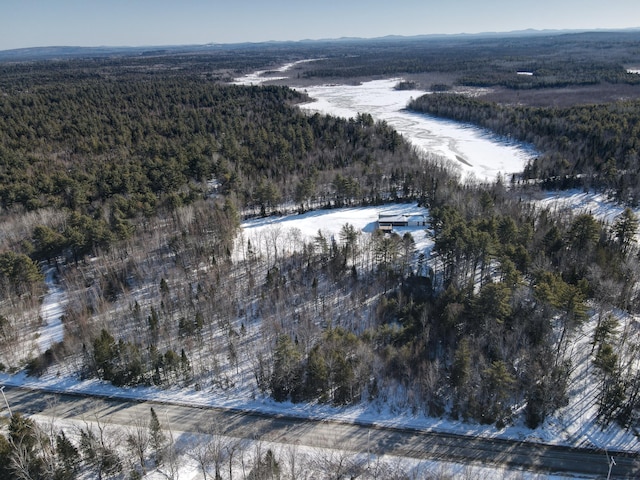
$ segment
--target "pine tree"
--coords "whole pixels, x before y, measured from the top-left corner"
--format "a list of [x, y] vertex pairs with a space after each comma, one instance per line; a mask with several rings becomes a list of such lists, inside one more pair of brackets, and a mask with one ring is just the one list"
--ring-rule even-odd
[[281, 335], [277, 340], [276, 347], [273, 356], [273, 371], [270, 382], [270, 386], [273, 398], [277, 401], [284, 401], [290, 398], [298, 397], [302, 390], [302, 366], [301, 362], [302, 358], [301, 354], [288, 335]]
[[0, 434], [0, 480], [12, 480], [14, 477], [13, 473], [10, 468], [11, 452], [11, 445], [7, 439], [4, 435]]
[[160, 466], [163, 462], [163, 458], [167, 440], [153, 406], [150, 410], [149, 433], [150, 445], [153, 451], [155, 464]]
[[636, 241], [636, 236], [640, 223], [638, 218], [632, 210], [627, 207], [616, 219], [612, 227], [612, 230], [614, 237], [620, 246], [623, 253], [627, 253]]
[[455, 352], [451, 375], [451, 384], [457, 389], [461, 388], [469, 381], [471, 366], [471, 357], [468, 338], [463, 338], [459, 343], [458, 347]]
[[69, 479], [74, 478], [78, 470], [81, 458], [78, 450], [68, 438], [62, 430], [56, 437], [56, 452], [61, 465], [56, 476], [57, 479]]
[[12, 415], [9, 425], [9, 437], [13, 452], [11, 456], [11, 467], [17, 478], [39, 478], [44, 472], [44, 464], [37, 447], [38, 445], [38, 440], [37, 436], [40, 434], [34, 421], [18, 413]]
[[182, 374], [185, 381], [189, 381], [191, 377], [191, 364], [184, 349], [185, 348], [181, 349], [181, 353], [180, 362]]
[[93, 354], [95, 367], [97, 375], [104, 380], [111, 381], [115, 378], [119, 353], [118, 352], [118, 346], [114, 338], [106, 329], [102, 329], [100, 336], [93, 341]]
[[515, 379], [508, 369], [504, 361], [500, 360], [492, 361], [491, 366], [485, 369], [483, 373], [485, 394], [483, 395], [484, 411], [483, 422], [490, 423], [496, 422], [497, 427], [502, 428], [508, 416], [509, 408], [507, 401], [512, 394], [512, 388], [515, 383]]
[[323, 402], [328, 401], [329, 376], [329, 372], [324, 354], [320, 349], [319, 345], [315, 345], [310, 351], [308, 355], [305, 384], [305, 395], [306, 399], [311, 400], [318, 399]]

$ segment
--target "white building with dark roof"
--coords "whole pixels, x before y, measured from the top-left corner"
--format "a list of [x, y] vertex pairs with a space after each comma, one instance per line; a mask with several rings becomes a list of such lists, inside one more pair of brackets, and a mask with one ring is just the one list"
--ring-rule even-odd
[[385, 232], [390, 232], [396, 227], [403, 227], [426, 226], [427, 222], [427, 219], [425, 215], [414, 214], [394, 215], [379, 214], [378, 219], [378, 228]]

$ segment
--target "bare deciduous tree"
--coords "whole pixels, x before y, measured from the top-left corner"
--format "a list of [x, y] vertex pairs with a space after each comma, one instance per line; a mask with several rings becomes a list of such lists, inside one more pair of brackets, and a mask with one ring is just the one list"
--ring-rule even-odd
[[131, 452], [135, 457], [143, 475], [146, 474], [146, 455], [151, 443], [149, 428], [148, 423], [145, 418], [140, 417], [132, 419], [127, 433], [126, 440], [127, 446]]

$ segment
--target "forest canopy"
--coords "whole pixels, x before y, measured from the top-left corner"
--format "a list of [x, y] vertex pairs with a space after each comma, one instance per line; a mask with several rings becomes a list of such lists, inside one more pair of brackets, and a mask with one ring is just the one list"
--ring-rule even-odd
[[505, 137], [510, 137], [534, 145], [541, 155], [526, 166], [522, 178], [540, 180], [545, 186], [566, 188], [578, 186], [595, 187], [608, 190], [619, 201], [637, 205], [640, 200], [640, 179], [637, 174], [640, 170], [640, 100], [631, 100], [605, 104], [579, 105], [565, 108], [533, 107], [500, 104], [462, 95], [440, 93], [425, 95], [409, 103], [409, 108], [417, 111], [479, 125]]
[[[630, 209], [608, 227], [590, 214], [557, 214], [526, 201], [515, 180], [508, 188], [501, 180], [492, 185], [462, 184], [441, 159], [415, 151], [396, 131], [364, 112], [350, 119], [303, 113], [295, 107], [307, 97], [284, 86], [241, 86], [222, 83], [242, 66], [229, 57], [216, 67], [207, 55], [172, 55], [125, 59], [94, 59], [0, 65], [0, 218], [3, 222], [0, 267], [0, 340], [5, 368], [39, 374], [64, 363], [78, 375], [100, 378], [116, 385], [180, 386], [197, 390], [228, 391], [241, 382], [251, 383], [253, 395], [268, 395], [278, 401], [326, 403], [339, 406], [401, 398], [410, 411], [505, 426], [520, 415], [532, 429], [569, 401], [573, 337], [590, 318], [596, 318], [589, 359], [596, 373], [599, 420], [637, 427], [640, 401], [640, 372], [633, 368], [639, 353], [608, 313], [613, 308], [636, 314], [640, 309], [636, 237], [639, 221]], [[450, 93], [422, 96], [410, 108], [479, 124], [534, 144], [544, 153], [524, 174], [525, 186], [588, 184], [615, 189], [623, 200], [637, 200], [637, 101], [552, 109], [499, 104]], [[410, 202], [428, 210], [431, 252], [417, 252], [411, 233], [360, 232], [345, 224], [339, 235], [327, 236], [321, 230], [310, 240], [272, 225], [259, 247], [241, 234], [240, 216], [271, 216], [283, 210], [305, 212], [313, 208], [376, 205], [386, 202]], [[64, 316], [64, 339], [42, 352], [14, 347], [17, 339], [36, 335], [41, 326], [39, 266], [63, 285], [68, 296]], [[355, 61], [336, 54], [299, 72], [302, 80], [317, 75], [411, 72], [415, 61], [400, 55], [383, 70], [370, 52]], [[468, 75], [478, 61], [470, 44], [462, 42], [458, 55], [445, 61], [446, 45], [433, 64], [429, 46], [414, 71], [435, 67]], [[520, 38], [505, 46], [487, 38], [482, 44], [504, 66], [507, 52], [522, 54], [493, 81], [507, 88], [507, 69], [520, 68], [529, 48]], [[599, 81], [628, 81], [603, 54], [594, 60]], [[549, 58], [537, 61], [561, 82], [586, 83], [584, 69], [569, 80], [551, 68], [559, 63]], [[378, 50], [390, 56], [401, 45], [389, 41]], [[247, 70], [259, 64], [255, 55], [247, 54]], [[539, 38], [536, 45], [543, 49], [556, 44]], [[457, 79], [438, 84], [444, 92]]]
[[[338, 188], [341, 203], [382, 196], [384, 174], [414, 157], [407, 145], [400, 143], [397, 132], [365, 115], [349, 120], [316, 115], [307, 116], [294, 107], [307, 97], [283, 86], [245, 87], [222, 84], [192, 73], [136, 74], [112, 76], [86, 72], [85, 68], [66, 70], [55, 64], [36, 64], [23, 82], [30, 87], [4, 84], [5, 94], [0, 97], [0, 206], [5, 211], [35, 211], [52, 208], [73, 212], [73, 222], [52, 232], [38, 231], [37, 247], [40, 258], [51, 258], [56, 243], [62, 248], [69, 245], [72, 229], [83, 223], [85, 241], [80, 239], [73, 255], [130, 235], [137, 218], [153, 216], [158, 209], [171, 210], [216, 192], [229, 197], [240, 209], [255, 208], [265, 214], [280, 202], [287, 200], [306, 205], [312, 199], [321, 200]], [[347, 188], [354, 175], [370, 175], [370, 180], [356, 189]], [[4, 66], [11, 73], [19, 67]], [[337, 172], [343, 180], [334, 182]], [[385, 162], [392, 156], [400, 161]]]

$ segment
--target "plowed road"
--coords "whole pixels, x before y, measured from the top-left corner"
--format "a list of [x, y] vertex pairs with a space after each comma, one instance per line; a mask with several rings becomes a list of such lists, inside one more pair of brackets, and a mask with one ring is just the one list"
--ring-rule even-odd
[[[498, 439], [492, 439], [410, 429], [385, 427], [321, 420], [312, 420], [244, 411], [112, 398], [50, 393], [6, 386], [5, 393], [12, 410], [28, 414], [38, 414], [64, 419], [97, 419], [114, 424], [129, 425], [136, 419], [148, 419], [150, 407], [154, 407], [162, 423], [169, 422], [174, 430], [197, 432], [205, 425], [218, 424], [228, 436], [282, 443], [293, 443], [312, 447], [341, 449], [347, 451], [394, 455], [419, 459], [489, 465], [516, 467], [535, 472], [582, 475], [606, 478], [608, 471], [607, 457], [604, 451], [548, 445]], [[610, 452], [616, 463], [612, 470], [611, 478], [640, 478], [640, 461], [638, 453]]]

